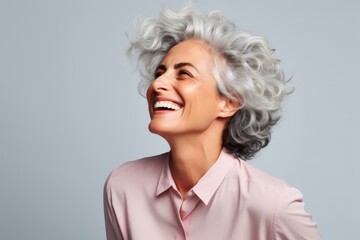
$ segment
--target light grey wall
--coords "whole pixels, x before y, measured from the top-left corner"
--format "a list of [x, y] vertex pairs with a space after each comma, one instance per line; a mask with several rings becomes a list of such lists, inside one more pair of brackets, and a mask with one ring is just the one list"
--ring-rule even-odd
[[[117, 0], [57, 0], [0, 0], [0, 239], [8, 240], [21, 239], [50, 239], [54, 240], [75, 239], [104, 239], [102, 204], [102, 187], [109, 170], [125, 161], [165, 151], [169, 148], [162, 139], [147, 132], [148, 117], [145, 100], [137, 94], [138, 75], [125, 53], [128, 43], [126, 32], [132, 37], [134, 30], [133, 20], [137, 16], [157, 16], [160, 8], [165, 5], [175, 8], [184, 7], [184, 1], [144, 0], [121, 1]], [[360, 156], [358, 137], [360, 133], [359, 93], [360, 19], [358, 1], [319, 1], [305, 0], [299, 1], [273, 0], [244, 1], [234, 0], [211, 1], [199, 0], [195, 3], [196, 8], [203, 11], [219, 9], [244, 29], [267, 37], [277, 50], [276, 54], [283, 60], [285, 70], [288, 76], [292, 75], [296, 91], [288, 98], [283, 119], [275, 130], [271, 144], [252, 163], [302, 190], [305, 197], [307, 210], [311, 212], [318, 223], [324, 239], [356, 239], [360, 234], [359, 182]]]

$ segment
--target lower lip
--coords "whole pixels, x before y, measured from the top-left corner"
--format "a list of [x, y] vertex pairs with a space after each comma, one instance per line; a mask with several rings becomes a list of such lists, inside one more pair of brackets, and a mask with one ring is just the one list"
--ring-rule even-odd
[[178, 111], [181, 109], [177, 110], [154, 110], [153, 113], [156, 114], [162, 114], [173, 113]]

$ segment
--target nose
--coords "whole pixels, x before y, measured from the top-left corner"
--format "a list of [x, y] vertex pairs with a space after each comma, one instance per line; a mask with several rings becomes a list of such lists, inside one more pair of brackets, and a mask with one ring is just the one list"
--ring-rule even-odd
[[169, 91], [170, 87], [169, 78], [168, 76], [165, 76], [165, 73], [154, 79], [148, 88], [146, 94], [147, 98], [149, 102], [152, 101], [151, 99], [160, 94]]
[[165, 73], [153, 80], [152, 84], [151, 84], [154, 91], [158, 92], [163, 91], [168, 91], [170, 87], [170, 81], [169, 76], [165, 76]]

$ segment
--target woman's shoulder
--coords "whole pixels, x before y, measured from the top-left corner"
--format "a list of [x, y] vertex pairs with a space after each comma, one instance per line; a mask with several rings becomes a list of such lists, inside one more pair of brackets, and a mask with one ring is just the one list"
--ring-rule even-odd
[[250, 184], [254, 186], [260, 187], [269, 191], [284, 191], [284, 190], [289, 188], [290, 187], [286, 181], [280, 178], [274, 176], [254, 166], [249, 163], [242, 160], [240, 160], [241, 167], [241, 171], [246, 178], [249, 183]]
[[168, 159], [167, 158], [168, 153], [162, 153], [162, 154], [151, 156], [145, 157], [140, 159], [128, 161], [116, 168], [111, 172], [111, 175], [114, 176], [124, 174], [128, 172], [132, 173], [142, 171], [147, 171], [153, 169], [154, 169], [158, 170], [158, 166], [163, 164], [164, 160]]
[[[297, 192], [295, 193], [299, 193], [297, 189], [291, 186], [284, 180], [280, 178], [274, 176], [254, 166], [247, 162], [240, 160], [239, 179], [241, 183], [241, 189], [240, 193], [242, 197], [247, 199], [248, 202], [254, 204], [255, 208], [264, 205], [265, 208], [270, 209], [276, 208], [280, 201], [284, 199], [287, 194]], [[266, 201], [262, 200], [266, 199]]]
[[246, 172], [246, 176], [248, 179], [247, 188], [244, 194], [247, 199], [246, 203], [249, 211], [253, 214], [257, 214], [257, 216], [267, 216], [270, 223], [272, 234], [277, 239], [303, 239], [303, 236], [308, 236], [308, 239], [321, 239], [316, 224], [312, 219], [311, 215], [305, 211], [304, 204], [304, 199], [302, 193], [296, 188], [290, 185], [285, 181], [269, 174], [246, 162], [242, 162], [242, 172]]
[[290, 185], [284, 180], [271, 175], [260, 169], [246, 162], [241, 160], [240, 165], [240, 170], [242, 177], [242, 179], [246, 178], [246, 185], [243, 184], [242, 195], [246, 198], [248, 203], [256, 208], [262, 212], [269, 211], [270, 214], [274, 214], [273, 210], [286, 209], [291, 202], [298, 201], [304, 201], [301, 192], [296, 188]]
[[139, 184], [150, 181], [157, 181], [160, 174], [162, 170], [164, 162], [168, 159], [168, 153], [164, 153], [158, 155], [146, 157], [139, 159], [126, 162], [112, 170], [107, 179], [106, 184], [107, 186], [116, 185], [118, 189], [121, 186], [129, 186]]

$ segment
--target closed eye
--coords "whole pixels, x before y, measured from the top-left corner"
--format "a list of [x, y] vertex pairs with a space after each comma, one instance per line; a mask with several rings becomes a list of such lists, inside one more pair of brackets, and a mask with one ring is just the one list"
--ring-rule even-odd
[[165, 72], [166, 72], [166, 66], [162, 64], [158, 66], [155, 71], [154, 76], [155, 79], [159, 77]]
[[156, 71], [154, 74], [154, 79], [156, 79], [162, 75], [164, 73], [160, 71]]
[[193, 75], [189, 72], [185, 70], [179, 70], [178, 75], [184, 77], [193, 77]]

